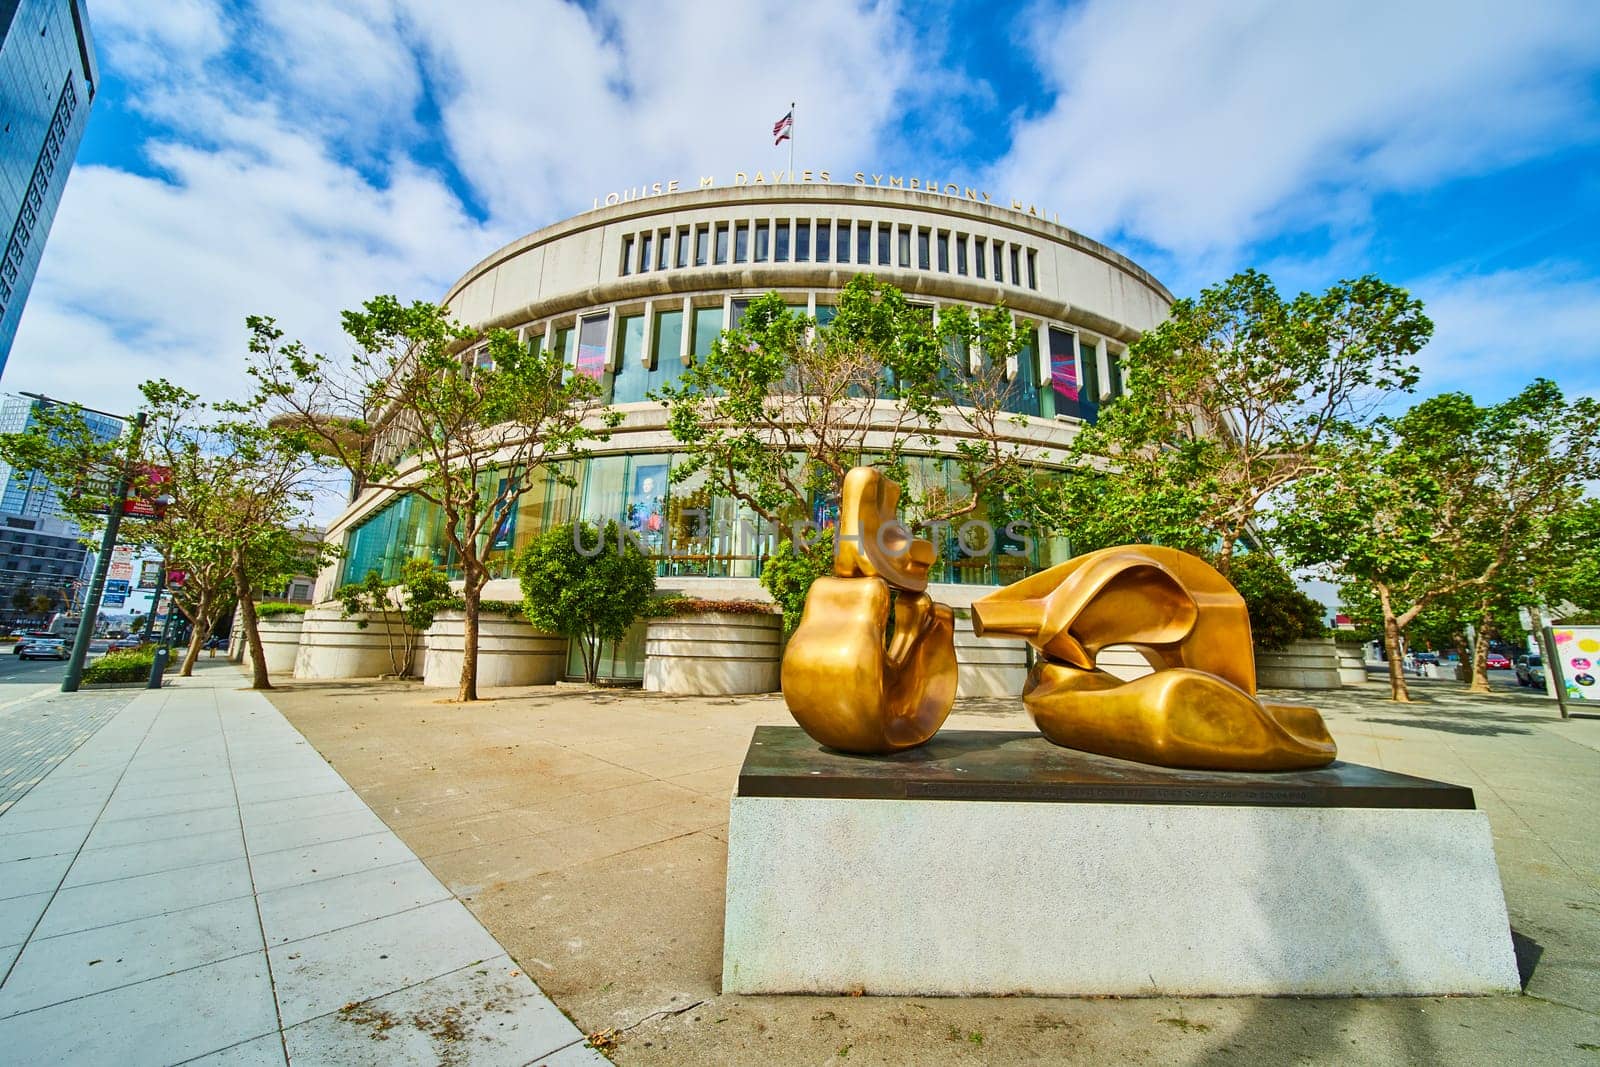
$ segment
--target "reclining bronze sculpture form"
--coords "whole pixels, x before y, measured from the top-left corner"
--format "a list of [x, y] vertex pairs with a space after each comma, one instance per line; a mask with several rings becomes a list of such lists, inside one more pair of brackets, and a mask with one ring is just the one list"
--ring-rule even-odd
[[[971, 605], [975, 634], [1024, 637], [1040, 654], [1024, 687], [1023, 701], [1041, 732], [1057, 745], [1167, 767], [1238, 771], [1294, 770], [1323, 766], [1335, 759], [1337, 749], [1317, 711], [1310, 707], [1264, 704], [1255, 697], [1255, 675], [1249, 618], [1242, 598], [1221, 574], [1199, 557], [1160, 546], [1130, 545], [1088, 553], [1002, 588]], [[1095, 666], [1098, 652], [1109, 645], [1134, 645], [1151, 663], [1154, 673], [1127, 682]]]
[[[1061, 746], [1167, 767], [1235, 771], [1276, 771], [1318, 767], [1334, 761], [1336, 746], [1313, 708], [1264, 704], [1256, 698], [1250, 625], [1243, 600], [1222, 575], [1198, 557], [1159, 546], [1131, 545], [1086, 554], [1002, 588], [972, 604], [975, 634], [1021, 636], [1039, 652], [1023, 691], [1024, 704], [1045, 737]], [[930, 543], [915, 539], [893, 518], [900, 488], [871, 468], [854, 468], [845, 480], [833, 576], [816, 580], [784, 657], [781, 686], [791, 712], [808, 734], [826, 746], [853, 753], [888, 753], [921, 744], [933, 736], [951, 711], [957, 681], [951, 610], [930, 600], [925, 589], [934, 551]], [[1155, 673], [1127, 682], [1095, 667], [1101, 648], [1131, 644], [1150, 661]]]

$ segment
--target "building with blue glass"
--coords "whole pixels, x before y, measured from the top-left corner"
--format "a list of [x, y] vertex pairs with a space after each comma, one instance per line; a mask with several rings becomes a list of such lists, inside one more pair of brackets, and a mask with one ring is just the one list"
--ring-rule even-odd
[[[576, 488], [551, 478], [526, 493], [495, 535], [489, 599], [521, 599], [509, 570], [512, 555], [550, 525], [575, 518], [621, 521], [659, 554], [659, 584], [707, 596], [767, 598], [755, 580], [782, 533], [731, 499], [717, 499], [694, 480], [670, 480], [679, 457], [661, 405], [647, 396], [706, 355], [725, 326], [737, 323], [750, 299], [777, 290], [791, 307], [827, 323], [837, 294], [857, 273], [871, 273], [938, 315], [943, 306], [1006, 306], [1029, 340], [1009, 368], [1008, 407], [1025, 418], [1000, 430], [1024, 446], [1043, 472], [1061, 464], [1076, 429], [1123, 389], [1119, 358], [1129, 342], [1164, 319], [1172, 297], [1151, 275], [1117, 252], [1029, 211], [993, 203], [952, 185], [932, 190], [819, 182], [698, 189], [614, 203], [536, 232], [492, 253], [457, 282], [443, 299], [457, 318], [471, 326], [512, 328], [524, 339], [561, 351], [575, 371], [596, 377], [623, 423], [570, 467]], [[438, 510], [416, 496], [371, 490], [355, 498], [327, 532], [344, 557], [319, 575], [318, 600], [372, 570], [393, 578], [407, 559], [426, 558], [451, 568]], [[1065, 538], [1042, 538], [1025, 558], [995, 540], [988, 553], [942, 552], [930, 576], [939, 600], [961, 607], [988, 588], [1068, 557]], [[955, 456], [957, 432], [918, 445], [909, 465], [914, 496], [939, 488], [962, 496]]]
[[6, 242], [0, 252], [0, 375], [4, 369], [53, 219], [84, 132], [97, 84], [98, 74], [83, 0], [0, 0], [0, 237]]
[[[59, 490], [42, 472], [20, 470], [0, 461], [0, 618], [32, 614], [25, 601], [42, 597], [59, 601], [62, 611], [75, 605], [82, 591], [84, 574], [90, 567], [91, 556], [81, 539], [81, 530], [61, 512]], [[113, 441], [121, 436], [125, 422], [114, 416], [32, 394], [0, 396], [0, 433], [21, 433], [38, 424], [39, 411], [62, 406], [77, 412], [98, 441]]]

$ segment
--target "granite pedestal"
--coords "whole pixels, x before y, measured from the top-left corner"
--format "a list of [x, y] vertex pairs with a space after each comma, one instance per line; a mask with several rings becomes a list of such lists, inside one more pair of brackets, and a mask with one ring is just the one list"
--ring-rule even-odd
[[945, 730], [920, 749], [885, 757], [857, 757], [825, 750], [795, 727], [758, 727], [731, 807], [723, 979], [726, 992], [1005, 995], [1485, 994], [1518, 990], [1518, 977], [1488, 823], [1465, 788], [1342, 762], [1311, 772], [1249, 774], [1168, 770], [1058, 748], [1035, 733]]

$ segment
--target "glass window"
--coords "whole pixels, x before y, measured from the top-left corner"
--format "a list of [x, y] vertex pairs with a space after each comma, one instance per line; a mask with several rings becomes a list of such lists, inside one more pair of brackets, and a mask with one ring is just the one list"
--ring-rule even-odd
[[576, 368], [579, 373], [599, 381], [604, 381], [606, 362], [606, 336], [608, 317], [604, 315], [585, 317], [580, 323], [577, 351]]
[[710, 353], [712, 345], [723, 330], [723, 309], [719, 306], [695, 309], [693, 331], [693, 353], [696, 362], [700, 362]]
[[641, 315], [619, 317], [617, 333], [619, 347], [618, 364], [612, 380], [612, 403], [632, 403], [646, 400], [647, 382], [649, 371], [645, 364], [643, 351], [645, 318]]
[[837, 224], [837, 231], [835, 245], [836, 263], [849, 263], [850, 222], [841, 220]]
[[976, 274], [978, 278], [986, 278], [986, 240], [980, 237], [974, 237], [974, 253], [973, 260]]
[[582, 500], [579, 512], [580, 519], [600, 525], [609, 520], [620, 520], [624, 513], [625, 477], [629, 457], [624, 455], [592, 456], [585, 465], [586, 469], [582, 487]]
[[1004, 283], [1003, 268], [1003, 242], [996, 240], [992, 246], [992, 258], [994, 280], [998, 283]]
[[818, 220], [816, 227], [816, 262], [825, 263], [829, 261], [831, 255], [830, 246], [830, 241], [832, 230], [832, 223], [825, 220]]
[[937, 236], [937, 266], [939, 271], [948, 272], [950, 268], [949, 253], [949, 236], [947, 232], [940, 231]]
[[816, 307], [815, 319], [819, 326], [825, 327], [832, 323], [836, 316], [838, 310], [833, 306], [819, 303]]
[[739, 263], [747, 262], [749, 258], [749, 225], [742, 222], [735, 225], [735, 235], [734, 262]]
[[1081, 417], [1080, 398], [1080, 383], [1075, 355], [1075, 335], [1067, 331], [1052, 327], [1048, 331], [1050, 352], [1051, 388], [1054, 398], [1056, 414]]
[[930, 269], [930, 232], [926, 229], [919, 229], [917, 241], [918, 249], [918, 269], [926, 270]]
[[858, 222], [856, 229], [856, 263], [864, 266], [871, 264], [871, 228], [870, 223]]
[[878, 265], [888, 267], [891, 263], [891, 235], [892, 231], [890, 225], [879, 223], [878, 228]]
[[762, 263], [768, 259], [769, 251], [769, 223], [763, 221], [755, 224], [755, 249], [754, 260]]
[[1125, 390], [1124, 370], [1121, 356], [1108, 350], [1106, 355], [1109, 381], [1110, 385], [1110, 395], [1113, 399], [1122, 396]]
[[732, 299], [731, 304], [731, 321], [729, 325], [729, 329], [737, 329], [741, 324], [750, 303], [750, 299]]
[[631, 273], [635, 239], [632, 235], [624, 235], [622, 244], [621, 265], [621, 275], [627, 275]]
[[681, 358], [683, 334], [683, 313], [681, 309], [657, 312], [652, 347], [652, 364], [658, 371], [668, 367], [674, 369], [674, 378], [682, 366]]
[[729, 228], [726, 223], [716, 225], [715, 232], [715, 257], [714, 262], [719, 265], [727, 263], [729, 254]]
[[688, 228], [680, 228], [677, 233], [677, 246], [676, 265], [679, 269], [689, 266], [690, 234]]
[[790, 239], [791, 225], [789, 220], [782, 220], [775, 223], [774, 262], [788, 262], [790, 253]]
[[811, 224], [809, 220], [797, 220], [794, 224], [795, 229], [794, 238], [794, 258], [796, 262], [810, 262], [810, 252]]
[[1038, 367], [1037, 354], [1033, 339], [1037, 333], [1030, 325], [1026, 332], [1026, 342], [1016, 355], [1017, 371], [1009, 383], [1009, 387], [1002, 406], [1004, 410], [1026, 415], [1041, 415], [1038, 382]]
[[1028, 281], [1028, 287], [1031, 289], [1037, 289], [1037, 251], [1033, 249], [1029, 249], [1027, 257]]
[[572, 327], [555, 330], [554, 337], [554, 350], [560, 353], [563, 363], [571, 367], [575, 362], [576, 332]]
[[1013, 245], [1010, 250], [1010, 272], [1011, 284], [1016, 285], [1020, 285], [1020, 251], [1018, 247]]
[[909, 268], [911, 264], [911, 231], [909, 227], [899, 227], [897, 233], [898, 266], [902, 268]]
[[967, 235], [959, 233], [954, 235], [956, 256], [956, 269], [958, 274], [965, 276], [968, 272], [968, 254]]
[[1079, 347], [1084, 381], [1080, 399], [1081, 416], [1086, 420], [1092, 422], [1097, 419], [1099, 406], [1098, 348], [1094, 345], [1081, 343]]
[[650, 271], [652, 264], [653, 235], [647, 232], [641, 235], [640, 240], [641, 246], [639, 268], [640, 273]]
[[658, 250], [657, 269], [662, 270], [668, 269], [670, 263], [671, 230], [663, 230], [658, 233]]
[[710, 249], [710, 232], [708, 226], [702, 226], [697, 229], [695, 237], [695, 249], [694, 262], [696, 266], [708, 265]]

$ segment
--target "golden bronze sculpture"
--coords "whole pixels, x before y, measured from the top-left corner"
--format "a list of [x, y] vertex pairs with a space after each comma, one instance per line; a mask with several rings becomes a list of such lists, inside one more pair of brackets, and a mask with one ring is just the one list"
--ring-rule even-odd
[[888, 753], [924, 743], [940, 728], [953, 707], [957, 678], [951, 608], [934, 603], [926, 592], [928, 571], [935, 557], [932, 544], [915, 538], [894, 518], [900, 487], [872, 468], [858, 467], [847, 473], [842, 492], [833, 576], [816, 579], [808, 593], [802, 619], [789, 641], [781, 667], [782, 690], [791, 713], [810, 736], [825, 746], [852, 753]]
[[[1263, 704], [1256, 698], [1250, 625], [1243, 599], [1221, 574], [1198, 557], [1163, 547], [1132, 545], [1086, 554], [1017, 582], [972, 604], [974, 632], [980, 635], [1014, 635], [1023, 637], [1041, 653], [1024, 686], [1024, 703], [1040, 730], [1052, 742], [1067, 747], [1167, 767], [1238, 771], [1292, 770], [1324, 766], [1336, 757], [1336, 747], [1315, 708]], [[1152, 663], [1154, 674], [1126, 682], [1096, 667], [1096, 654], [1108, 645], [1133, 645]]]

